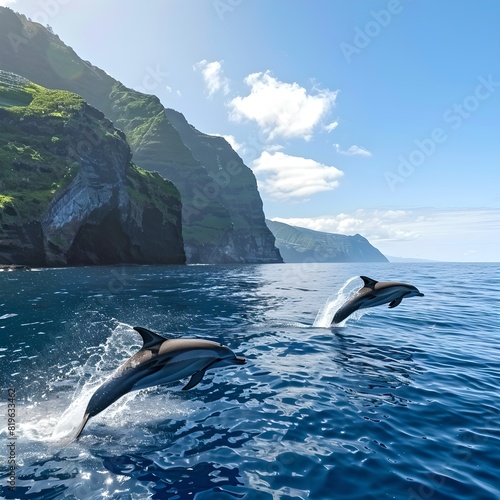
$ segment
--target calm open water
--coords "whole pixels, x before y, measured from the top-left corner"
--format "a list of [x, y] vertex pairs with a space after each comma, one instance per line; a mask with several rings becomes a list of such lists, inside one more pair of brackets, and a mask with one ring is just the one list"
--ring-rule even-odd
[[[343, 264], [79, 268], [0, 273], [0, 497], [44, 499], [279, 499], [500, 499], [500, 266], [496, 264], [428, 264]], [[179, 391], [185, 381], [130, 394], [90, 420], [80, 440], [64, 448], [56, 444], [57, 438], [70, 433], [80, 420], [92, 388], [140, 347], [140, 337], [130, 327], [142, 325], [171, 337], [196, 337], [218, 340], [248, 359], [248, 365], [209, 371], [200, 385], [189, 391]], [[426, 296], [406, 299], [395, 310], [382, 306], [349, 318], [343, 327], [322, 327], [334, 313], [327, 304], [340, 304], [349, 290], [361, 287], [361, 280], [349, 280], [360, 273], [379, 280], [401, 280], [417, 286]], [[15, 441], [8, 431], [8, 389], [15, 389]], [[11, 451], [15, 451], [15, 491], [9, 489]]]

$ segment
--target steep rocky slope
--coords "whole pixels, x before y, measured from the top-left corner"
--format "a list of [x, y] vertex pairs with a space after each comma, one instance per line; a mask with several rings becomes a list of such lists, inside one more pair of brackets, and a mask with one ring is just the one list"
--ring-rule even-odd
[[[281, 258], [273, 242], [273, 237], [265, 224], [260, 196], [252, 173], [224, 140], [225, 155], [237, 157], [238, 172], [231, 176], [231, 185], [217, 191], [212, 189], [214, 173], [210, 166], [216, 164], [217, 151], [196, 142], [207, 142], [201, 133], [180, 134], [184, 127], [175, 127], [170, 120], [178, 118], [173, 111], [164, 109], [158, 98], [129, 89], [98, 68], [83, 60], [55, 35], [39, 24], [34, 23], [6, 8], [0, 7], [0, 68], [19, 74], [48, 88], [69, 90], [83, 96], [88, 103], [100, 110], [125, 134], [132, 150], [134, 162], [143, 168], [158, 172], [164, 177], [174, 182], [181, 194], [183, 206], [183, 236], [188, 263], [235, 262], [280, 262]], [[209, 160], [201, 159], [197, 151], [204, 148], [209, 152]], [[239, 199], [236, 194], [230, 195], [232, 188], [238, 193], [241, 206], [231, 201]], [[252, 214], [249, 218], [241, 215], [251, 206]]]
[[188, 123], [182, 114], [172, 109], [166, 109], [166, 115], [169, 121], [175, 128], [179, 134], [184, 144], [188, 146], [193, 156], [205, 169], [208, 175], [208, 182], [201, 185], [197, 192], [197, 206], [193, 203], [191, 207], [192, 216], [203, 212], [205, 205], [212, 199], [219, 199], [231, 215], [231, 227], [227, 229], [223, 242], [226, 254], [235, 262], [241, 260], [241, 255], [246, 255], [254, 262], [265, 262], [271, 260], [281, 263], [281, 257], [275, 245], [274, 237], [262, 221], [264, 216], [262, 202], [257, 190], [257, 183], [253, 172], [245, 165], [240, 157], [223, 137], [204, 134]]
[[173, 184], [156, 174], [140, 169], [131, 162], [131, 152], [123, 133], [114, 128], [101, 112], [90, 106], [79, 96], [65, 91], [49, 90], [13, 74], [0, 71], [0, 264], [24, 264], [34, 266], [54, 266], [84, 264], [147, 263], [181, 263], [185, 261], [181, 230], [181, 206], [179, 193]]
[[285, 262], [388, 262], [387, 258], [377, 249], [370, 244], [367, 239], [358, 234], [351, 236], [322, 232], [294, 226], [275, 221], [265, 220], [276, 239], [276, 243]]

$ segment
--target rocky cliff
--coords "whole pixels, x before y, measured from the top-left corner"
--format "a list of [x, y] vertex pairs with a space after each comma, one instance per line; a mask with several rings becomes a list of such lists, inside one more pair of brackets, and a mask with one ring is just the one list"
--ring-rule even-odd
[[[159, 172], [162, 176], [173, 181], [181, 193], [182, 201], [183, 238], [188, 262], [196, 263], [237, 262], [281, 262], [279, 253], [274, 245], [273, 236], [265, 224], [260, 196], [252, 173], [223, 139], [212, 139], [189, 126], [182, 115], [171, 110], [165, 111], [158, 98], [127, 88], [98, 68], [83, 60], [56, 36], [40, 25], [32, 22], [8, 9], [0, 7], [0, 68], [19, 74], [48, 88], [66, 89], [83, 96], [86, 101], [103, 112], [126, 136], [132, 150], [134, 162], [146, 169]], [[226, 178], [225, 173], [229, 175], [230, 182], [216, 180]], [[229, 173], [226, 167], [236, 165]], [[201, 158], [201, 150], [209, 156]], [[225, 150], [221, 156], [220, 147]], [[248, 208], [252, 212], [247, 216]]]
[[55, 266], [87, 264], [146, 263], [185, 263], [181, 230], [181, 206], [179, 193], [173, 184], [156, 174], [140, 169], [131, 162], [131, 152], [123, 134], [99, 111], [86, 103], [81, 97], [65, 91], [49, 90], [13, 74], [0, 71], [0, 264], [14, 263], [35, 266]]
[[276, 239], [276, 243], [285, 262], [388, 262], [387, 258], [377, 249], [370, 244], [367, 239], [358, 234], [351, 236], [322, 232], [294, 226], [275, 221], [265, 220]]
[[275, 243], [274, 237], [265, 224], [262, 200], [258, 194], [257, 183], [253, 173], [223, 137], [204, 134], [188, 123], [182, 114], [172, 109], [165, 109], [166, 115], [169, 121], [175, 128], [195, 159], [203, 166], [208, 176], [207, 182], [199, 185], [190, 208], [192, 217], [203, 212], [205, 205], [212, 199], [218, 199], [231, 215], [231, 225], [226, 231], [221, 244], [227, 259], [234, 262], [242, 261], [244, 255], [253, 262], [282, 262], [281, 257]]

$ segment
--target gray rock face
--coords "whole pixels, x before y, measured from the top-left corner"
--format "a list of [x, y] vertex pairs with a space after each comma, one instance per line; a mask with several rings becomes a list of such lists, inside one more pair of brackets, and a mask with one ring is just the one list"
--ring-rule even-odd
[[105, 145], [97, 143], [91, 150], [89, 154], [79, 157], [80, 169], [70, 185], [54, 198], [42, 219], [42, 226], [46, 258], [51, 265], [66, 265], [68, 260], [102, 264], [104, 258], [102, 246], [98, 253], [89, 251], [89, 243], [82, 241], [82, 233], [87, 232], [93, 227], [93, 234], [96, 239], [104, 225], [115, 226], [122, 229], [107, 235], [115, 247], [121, 247], [124, 242], [123, 226], [127, 207], [130, 202], [126, 187], [126, 168], [130, 161], [130, 152], [124, 141], [114, 141], [112, 148], [107, 140]]
[[267, 225], [276, 237], [276, 243], [285, 262], [388, 262], [387, 258], [377, 249], [370, 244], [367, 239], [358, 234], [351, 236], [316, 231], [289, 225], [284, 223], [266, 220]]

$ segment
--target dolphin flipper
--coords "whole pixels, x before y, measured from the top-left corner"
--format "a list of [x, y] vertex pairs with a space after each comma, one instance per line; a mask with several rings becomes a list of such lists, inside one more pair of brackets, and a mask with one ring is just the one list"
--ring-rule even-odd
[[167, 339], [145, 328], [136, 326], [132, 328], [140, 334], [142, 338], [144, 343], [142, 348], [145, 349], [149, 348], [159, 343], [163, 342]]
[[191, 377], [189, 381], [182, 389], [183, 390], [187, 390], [192, 388], [199, 384], [203, 378], [204, 374], [205, 376], [206, 369], [202, 369], [202, 370], [195, 372]]
[[391, 301], [388, 307], [390, 308], [394, 308], [398, 306], [401, 302], [403, 297], [399, 297], [401, 298], [393, 299], [395, 300]]

